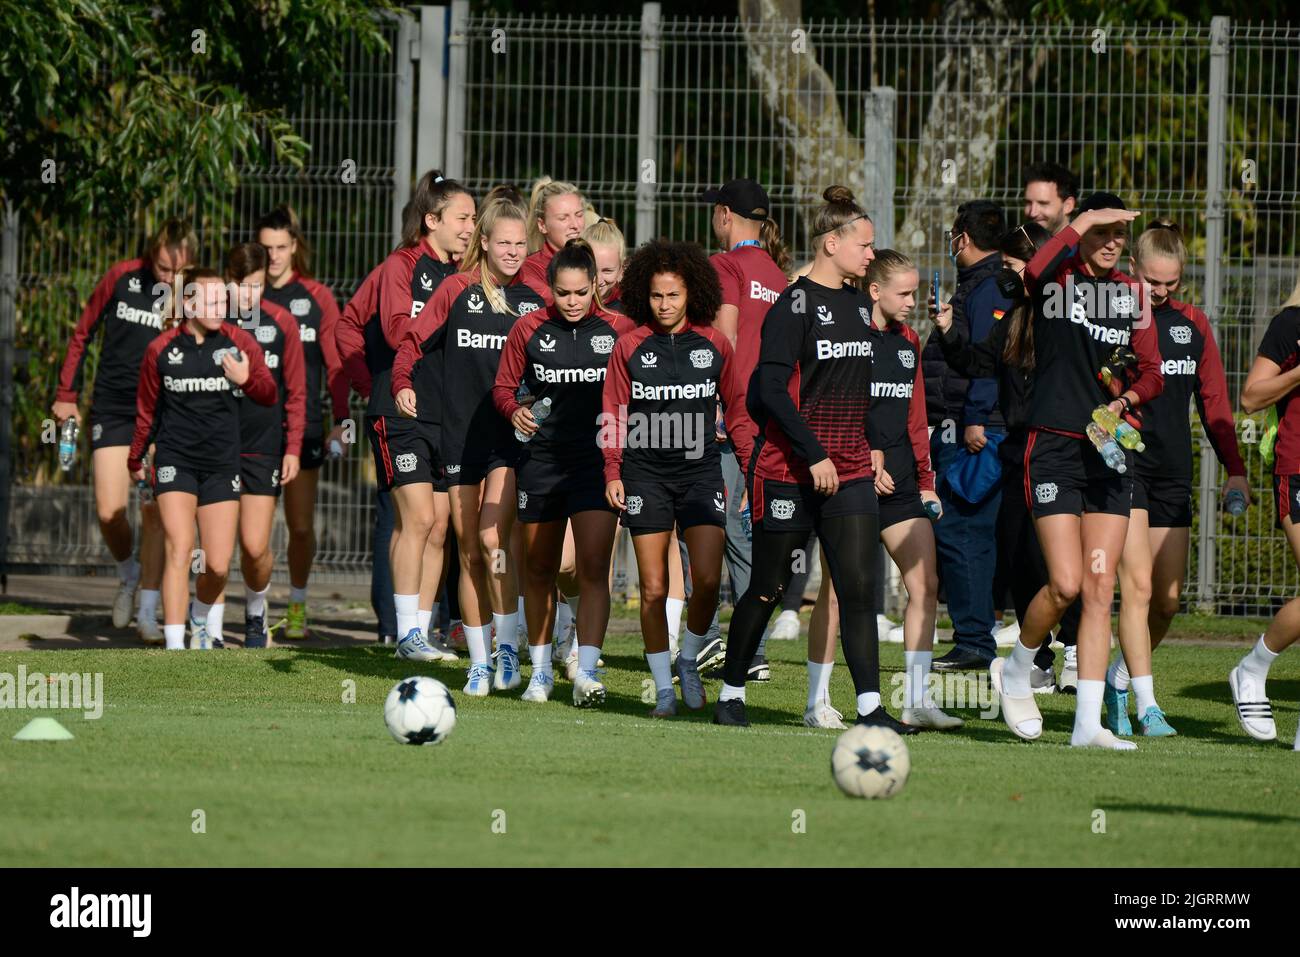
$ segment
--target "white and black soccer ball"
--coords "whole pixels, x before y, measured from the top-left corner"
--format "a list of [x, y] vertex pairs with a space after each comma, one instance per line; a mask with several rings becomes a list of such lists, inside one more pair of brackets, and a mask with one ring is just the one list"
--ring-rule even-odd
[[894, 731], [883, 727], [855, 725], [838, 737], [832, 755], [832, 775], [837, 785], [847, 796], [867, 798], [886, 798], [894, 796], [903, 789], [910, 772], [910, 755], [902, 738]]
[[448, 737], [456, 725], [456, 708], [450, 690], [441, 682], [426, 675], [401, 680], [389, 693], [384, 705], [384, 717], [389, 731], [399, 743], [417, 745], [437, 745]]

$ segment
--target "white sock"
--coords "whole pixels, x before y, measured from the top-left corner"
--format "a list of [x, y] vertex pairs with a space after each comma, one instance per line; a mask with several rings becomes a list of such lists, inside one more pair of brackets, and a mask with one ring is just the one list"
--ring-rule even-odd
[[704, 646], [707, 637], [703, 635], [696, 635], [687, 628], [684, 634], [684, 638], [681, 644], [681, 653], [688, 656], [690, 660], [697, 660], [700, 653]]
[[905, 678], [903, 707], [908, 708], [925, 708], [925, 693], [933, 655], [933, 651], [905, 651]]
[[587, 671], [595, 671], [598, 666], [598, 662], [602, 651], [601, 647], [594, 645], [579, 645], [578, 650], [578, 658], [580, 670]]
[[300, 587], [291, 585], [289, 600], [292, 603], [305, 603], [307, 599], [307, 586]]
[[[670, 651], [655, 653], [646, 653], [646, 659], [652, 674], [657, 692], [672, 689], [671, 661]], [[743, 688], [741, 695], [743, 701]]]
[[397, 622], [398, 640], [403, 638], [413, 629], [419, 629], [419, 594], [404, 595], [394, 593], [394, 600]]
[[865, 692], [857, 695], [857, 710], [859, 715], [865, 715], [869, 714], [881, 706], [881, 696], [879, 692]]
[[519, 616], [517, 611], [506, 614], [493, 614], [493, 619], [497, 640], [498, 647], [514, 647], [516, 643]]
[[834, 662], [823, 663], [807, 661], [808, 675], [808, 693], [807, 708], [812, 709], [818, 702], [825, 701], [829, 702], [829, 682]]
[[555, 624], [553, 630], [553, 638], [557, 639], [566, 634], [568, 628], [573, 618], [572, 608], [564, 602], [557, 603], [556, 611]]
[[138, 561], [132, 556], [125, 560], [116, 563], [118, 576], [120, 581], [126, 583], [133, 583], [138, 582], [140, 575], [140, 567]]
[[161, 596], [160, 590], [150, 589], [140, 589], [139, 594], [137, 621], [156, 620]]
[[1075, 719], [1071, 740], [1072, 745], [1080, 746], [1089, 744], [1102, 730], [1101, 717], [1102, 701], [1105, 681], [1080, 679], [1078, 682]]
[[197, 622], [204, 623], [212, 606], [201, 602], [196, 597], [191, 601], [190, 612], [191, 618]]
[[165, 641], [166, 650], [184, 650], [185, 646], [184, 642], [186, 625], [182, 624], [171, 625], [166, 623], [163, 628]]
[[417, 616], [418, 626], [421, 632], [427, 636], [430, 635], [433, 612], [433, 610], [417, 609]]
[[719, 702], [724, 702], [730, 700], [736, 700], [745, 701], [745, 686], [732, 686], [724, 682], [719, 697]]
[[529, 653], [534, 674], [540, 672], [548, 675], [552, 674], [552, 646], [550, 642], [542, 645], [529, 645]]
[[670, 642], [673, 646], [677, 646], [681, 628], [681, 617], [686, 604], [684, 599], [669, 597], [666, 601], [666, 608], [667, 624]]
[[1121, 654], [1112, 662], [1107, 671], [1106, 680], [1119, 691], [1127, 691], [1129, 687], [1130, 677], [1125, 660]]
[[488, 625], [474, 626], [465, 623], [464, 630], [467, 645], [472, 664], [485, 664], [489, 661], [488, 640]]
[[575, 636], [577, 632], [576, 624], [578, 619], [580, 596], [576, 595], [568, 595], [564, 596], [565, 601], [568, 605], [575, 625]]
[[225, 640], [223, 635], [225, 603], [219, 602], [210, 606], [206, 620], [206, 629], [212, 638], [218, 640]]
[[1238, 667], [1257, 684], [1259, 698], [1265, 698], [1265, 684], [1271, 664], [1277, 659], [1279, 653], [1275, 653], [1266, 648], [1262, 634], [1251, 651], [1239, 662]]
[[245, 586], [246, 616], [265, 616], [267, 608], [267, 597], [269, 585], [259, 593]]
[[1019, 638], [1005, 662], [1001, 679], [1004, 693], [1013, 698], [1028, 697], [1031, 693], [1030, 680], [1031, 668], [1038, 649], [1026, 647]]
[[1133, 676], [1131, 680], [1132, 688], [1137, 700], [1137, 713], [1140, 718], [1148, 709], [1158, 706], [1154, 693], [1153, 674], [1143, 676]]

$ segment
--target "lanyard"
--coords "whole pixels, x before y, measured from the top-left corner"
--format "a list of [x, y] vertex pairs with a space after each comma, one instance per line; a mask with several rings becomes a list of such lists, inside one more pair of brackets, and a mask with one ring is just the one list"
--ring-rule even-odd
[[752, 239], [738, 242], [732, 246], [732, 250], [738, 249], [742, 247], [751, 246], [757, 247], [762, 245], [759, 240]]

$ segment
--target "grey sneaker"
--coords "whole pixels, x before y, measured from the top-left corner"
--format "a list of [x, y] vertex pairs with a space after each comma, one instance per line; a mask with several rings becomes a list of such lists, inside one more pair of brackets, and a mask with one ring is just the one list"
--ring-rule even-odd
[[677, 712], [675, 692], [670, 688], [657, 691], [655, 708], [650, 713], [651, 718], [663, 718], [674, 717]]
[[1069, 694], [1077, 694], [1078, 680], [1077, 657], [1077, 646], [1071, 645], [1064, 648], [1064, 661], [1058, 682], [1058, 691]]
[[681, 688], [683, 702], [689, 710], [697, 711], [705, 707], [707, 703], [707, 697], [697, 665], [696, 661], [691, 661], [688, 656], [679, 655], [676, 660], [676, 671]]
[[1050, 694], [1056, 692], [1056, 683], [1054, 673], [1050, 668], [1045, 669], [1031, 664], [1030, 683], [1033, 694]]

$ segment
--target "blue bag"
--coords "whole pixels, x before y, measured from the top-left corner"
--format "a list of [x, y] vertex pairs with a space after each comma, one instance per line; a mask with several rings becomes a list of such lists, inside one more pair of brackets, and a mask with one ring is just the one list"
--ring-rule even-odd
[[998, 447], [1005, 437], [1005, 433], [986, 433], [987, 443], [979, 453], [971, 453], [963, 447], [945, 472], [945, 478], [953, 495], [970, 504], [977, 505], [989, 497], [1000, 485], [1002, 473], [1001, 463], [998, 454]]

